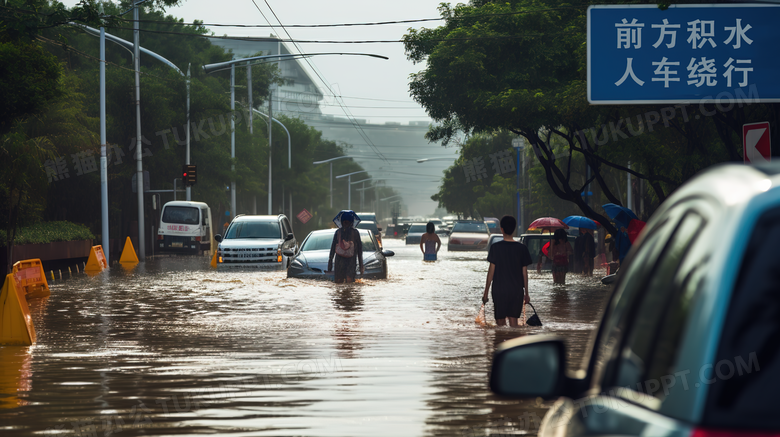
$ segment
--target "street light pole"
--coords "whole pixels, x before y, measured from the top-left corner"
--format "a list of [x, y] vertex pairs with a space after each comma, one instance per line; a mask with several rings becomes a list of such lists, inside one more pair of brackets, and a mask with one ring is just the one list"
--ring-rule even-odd
[[[191, 164], [190, 149], [190, 88], [191, 68], [191, 64], [188, 64], [187, 74], [186, 79], [186, 89], [187, 93], [186, 100], [187, 121], [186, 136], [186, 163], [187, 165]], [[191, 186], [185, 183], [186, 189], [186, 200], [191, 202]]]
[[268, 176], [268, 214], [271, 215], [272, 213], [272, 92], [269, 88], [269, 102], [268, 100], [269, 108], [268, 132], [269, 140], [268, 138], [269, 148]]
[[134, 60], [135, 90], [136, 122], [136, 158], [137, 164], [136, 173], [138, 213], [138, 241], [139, 245], [138, 254], [139, 261], [145, 261], [145, 240], [144, 209], [144, 184], [142, 158], [142, 143], [141, 120], [140, 97], [140, 39], [139, 16], [138, 2], [134, 2]]
[[231, 120], [231, 214], [232, 218], [235, 218], [237, 214], [236, 207], [236, 185], [235, 178], [236, 180], [235, 169], [235, 113], [234, 115], [235, 107], [235, 66], [231, 63], [230, 85], [231, 83], [230, 98]]
[[106, 111], [105, 70], [106, 57], [105, 52], [105, 27], [100, 27], [100, 69], [99, 73], [100, 87], [100, 160], [101, 194], [101, 217], [102, 221], [101, 234], [102, 245], [106, 263], [110, 265], [109, 230], [108, 203], [107, 176]]

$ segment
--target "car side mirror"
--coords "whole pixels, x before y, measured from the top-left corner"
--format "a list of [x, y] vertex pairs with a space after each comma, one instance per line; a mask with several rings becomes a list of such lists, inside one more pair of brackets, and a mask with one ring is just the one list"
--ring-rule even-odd
[[376, 228], [378, 229], [378, 232], [382, 232], [383, 228], [381, 227]]
[[214, 236], [215, 241], [220, 242], [224, 239], [223, 238], [222, 235], [218, 234]]
[[382, 252], [383, 256], [387, 257], [391, 257], [395, 255], [394, 251], [390, 250], [383, 250]]
[[517, 398], [540, 397], [546, 399], [556, 398], [566, 394], [567, 378], [565, 374], [566, 356], [564, 343], [561, 337], [546, 335], [533, 335], [506, 341], [499, 345], [494, 355], [490, 377], [490, 389], [497, 394]]
[[294, 234], [292, 233], [288, 233], [287, 236], [286, 236], [284, 241], [288, 241], [294, 239]]
[[282, 252], [285, 256], [290, 257], [294, 256], [295, 252], [293, 250], [289, 249], [286, 249]]

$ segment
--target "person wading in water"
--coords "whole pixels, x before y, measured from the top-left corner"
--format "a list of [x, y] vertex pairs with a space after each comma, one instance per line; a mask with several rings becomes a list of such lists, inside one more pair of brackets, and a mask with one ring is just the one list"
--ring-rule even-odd
[[424, 256], [424, 261], [437, 261], [437, 254], [441, 246], [441, 242], [439, 237], [435, 232], [435, 226], [433, 222], [428, 222], [426, 226], [426, 233], [422, 235], [420, 243], [420, 248]]
[[[329, 256], [327, 268], [328, 272], [334, 271], [334, 283], [354, 282], [356, 274], [356, 269], [358, 262], [361, 276], [364, 272], [362, 245], [359, 231], [352, 226], [360, 222], [359, 218], [352, 210], [343, 210], [335, 217], [333, 221], [339, 228], [334, 234]], [[335, 271], [333, 260], [335, 254]]]

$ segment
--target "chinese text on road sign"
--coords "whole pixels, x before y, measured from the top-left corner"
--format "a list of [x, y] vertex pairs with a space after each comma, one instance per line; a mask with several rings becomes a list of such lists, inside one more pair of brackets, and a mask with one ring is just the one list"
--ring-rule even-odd
[[777, 42], [780, 38], [780, 7], [771, 5], [673, 5], [664, 12], [653, 5], [611, 5], [607, 6], [591, 6], [588, 11], [588, 100], [593, 104], [654, 103], [681, 103], [711, 101], [780, 102], [780, 57], [776, 56]]

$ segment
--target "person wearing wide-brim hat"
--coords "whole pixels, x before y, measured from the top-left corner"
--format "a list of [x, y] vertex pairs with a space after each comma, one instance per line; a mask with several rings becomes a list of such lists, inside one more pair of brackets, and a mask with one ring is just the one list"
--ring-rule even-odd
[[[352, 210], [341, 210], [332, 221], [339, 227], [334, 234], [329, 256], [327, 270], [334, 272], [334, 280], [336, 283], [349, 282], [354, 282], [358, 263], [359, 263], [361, 276], [364, 272], [362, 245], [358, 229], [354, 228], [361, 220]], [[334, 255], [335, 257], [335, 270], [334, 267]]]

